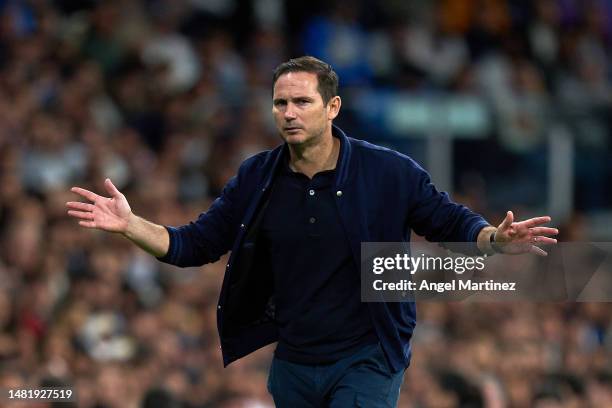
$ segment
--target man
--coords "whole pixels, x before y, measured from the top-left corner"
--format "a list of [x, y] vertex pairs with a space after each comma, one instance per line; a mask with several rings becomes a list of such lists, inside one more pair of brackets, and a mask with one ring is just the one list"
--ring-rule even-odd
[[498, 228], [490, 226], [482, 217], [453, 202], [430, 183], [427, 173], [408, 157], [394, 151], [348, 137], [332, 123], [341, 109], [341, 98], [337, 95], [338, 77], [329, 65], [312, 57], [301, 57], [281, 64], [274, 72], [272, 113], [284, 145], [247, 159], [208, 211], [192, 223], [176, 228], [157, 225], [133, 215], [126, 199], [107, 178], [104, 182], [111, 199], [77, 187], [71, 189], [92, 203], [68, 202], [69, 213], [84, 227], [119, 232], [162, 261], [181, 266], [190, 266], [213, 262], [231, 250], [218, 305], [218, 327], [225, 366], [270, 342], [278, 341], [267, 385], [278, 407], [358, 406], [383, 407], [396, 406], [404, 372], [410, 361], [410, 340], [416, 320], [414, 303], [361, 303], [360, 298], [360, 243], [368, 241], [390, 242], [409, 241], [411, 229], [435, 242], [475, 242], [482, 252], [532, 253], [546, 254], [536, 243], [555, 243], [556, 229], [540, 226], [551, 219], [544, 216], [516, 223], [510, 211]]

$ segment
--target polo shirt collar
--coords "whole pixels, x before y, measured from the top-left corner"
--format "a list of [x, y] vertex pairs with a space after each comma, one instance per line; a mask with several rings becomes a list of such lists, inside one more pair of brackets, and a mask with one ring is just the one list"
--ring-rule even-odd
[[[332, 124], [332, 136], [338, 138], [340, 141], [340, 149], [336, 166], [336, 170], [334, 184], [334, 188], [341, 190], [348, 180], [352, 150], [351, 144], [349, 138], [342, 129], [337, 126]], [[289, 156], [289, 150], [287, 143], [284, 143], [272, 152], [277, 154], [271, 157], [274, 163], [273, 165], [273, 172], [270, 173], [264, 184], [264, 190], [268, 188], [272, 180], [273, 174], [276, 174], [286, 162]]]

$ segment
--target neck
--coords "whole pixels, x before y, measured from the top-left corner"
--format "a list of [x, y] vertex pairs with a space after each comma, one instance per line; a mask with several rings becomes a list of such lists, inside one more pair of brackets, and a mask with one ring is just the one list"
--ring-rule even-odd
[[289, 167], [293, 170], [301, 173], [311, 178], [317, 173], [322, 171], [335, 169], [340, 149], [340, 140], [332, 136], [331, 129], [330, 129], [310, 144], [294, 145], [289, 145], [290, 158]]

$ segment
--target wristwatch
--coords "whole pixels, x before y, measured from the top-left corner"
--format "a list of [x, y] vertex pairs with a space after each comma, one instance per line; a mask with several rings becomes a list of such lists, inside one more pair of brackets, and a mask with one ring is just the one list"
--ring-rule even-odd
[[498, 231], [494, 231], [490, 236], [490, 243], [491, 247], [495, 253], [503, 253], [503, 252], [500, 247], [496, 242], [495, 240], [496, 232]]

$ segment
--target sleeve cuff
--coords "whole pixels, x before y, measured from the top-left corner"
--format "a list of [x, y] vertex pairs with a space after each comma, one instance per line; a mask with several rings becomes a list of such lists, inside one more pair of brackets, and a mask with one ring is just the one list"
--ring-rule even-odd
[[478, 236], [481, 231], [483, 228], [491, 226], [490, 224], [483, 219], [482, 219], [476, 223], [472, 229], [473, 233], [470, 242], [477, 242]]
[[157, 257], [158, 260], [162, 262], [171, 264], [175, 264], [176, 259], [176, 255], [180, 246], [180, 235], [177, 228], [168, 226], [164, 226], [168, 232], [169, 236], [169, 245], [167, 253], [161, 257]]

